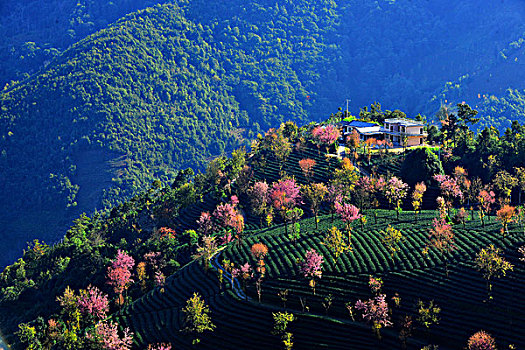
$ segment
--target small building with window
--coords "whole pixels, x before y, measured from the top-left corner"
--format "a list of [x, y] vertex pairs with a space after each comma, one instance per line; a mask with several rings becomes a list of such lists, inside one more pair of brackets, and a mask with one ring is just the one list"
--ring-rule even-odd
[[385, 119], [382, 131], [384, 134], [386, 139], [393, 143], [396, 146], [403, 146], [405, 142], [407, 147], [423, 145], [428, 135], [425, 131], [425, 127], [423, 123], [408, 119], [394, 118], [390, 119]]
[[343, 121], [340, 123], [341, 129], [341, 133], [345, 141], [355, 130], [358, 134], [361, 141], [365, 141], [369, 139], [384, 140], [384, 133], [380, 125], [374, 123], [356, 120], [351, 121]]
[[395, 147], [410, 147], [424, 144], [428, 135], [425, 131], [425, 124], [410, 119], [400, 118], [385, 119], [383, 127], [375, 123], [358, 120], [346, 121], [341, 121], [339, 124], [342, 138], [346, 143], [351, 134], [355, 131], [359, 136], [360, 142], [365, 142], [370, 139], [380, 141], [384, 140], [388, 141]]

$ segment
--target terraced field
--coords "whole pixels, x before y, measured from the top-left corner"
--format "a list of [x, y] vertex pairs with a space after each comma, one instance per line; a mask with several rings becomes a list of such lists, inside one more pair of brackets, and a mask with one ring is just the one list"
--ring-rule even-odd
[[[425, 301], [434, 300], [442, 309], [440, 323], [429, 330], [417, 329], [409, 340], [408, 348], [418, 349], [429, 343], [439, 344], [441, 349], [461, 349], [471, 334], [482, 328], [494, 335], [501, 349], [513, 344], [520, 348], [525, 347], [525, 321], [522, 316], [525, 311], [525, 302], [521, 292], [525, 281], [524, 263], [519, 260], [516, 249], [524, 243], [523, 231], [518, 226], [512, 227], [510, 237], [503, 239], [499, 232], [500, 224], [493, 219], [483, 229], [478, 221], [467, 222], [466, 228], [455, 226], [456, 249], [448, 258], [450, 265], [448, 277], [445, 271], [443, 258], [431, 249], [427, 255], [423, 252], [434, 211], [423, 212], [417, 224], [411, 212], [403, 212], [399, 222], [393, 222], [393, 211], [378, 210], [376, 223], [371, 218], [365, 228], [354, 227], [353, 252], [334, 261], [333, 256], [321, 243], [326, 230], [333, 225], [343, 227], [339, 219], [332, 222], [329, 216], [322, 216], [317, 232], [313, 219], [301, 220], [301, 238], [294, 243], [284, 236], [284, 227], [276, 226], [258, 231], [239, 246], [233, 244], [224, 249], [213, 262], [213, 267], [207, 275], [199, 263], [191, 263], [169, 278], [164, 293], [157, 290], [146, 295], [117, 315], [135, 332], [138, 348], [159, 341], [171, 342], [176, 350], [190, 348], [190, 337], [179, 332], [182, 320], [181, 309], [194, 290], [199, 292], [210, 306], [217, 329], [203, 336], [199, 349], [282, 349], [279, 338], [270, 334], [273, 322], [271, 313], [283, 309], [282, 301], [276, 294], [281, 290], [288, 289], [287, 310], [299, 317], [288, 328], [294, 335], [294, 349], [400, 349], [397, 324], [399, 316], [414, 315], [414, 306], [419, 298]], [[359, 321], [359, 317], [352, 321], [344, 304], [371, 297], [367, 282], [370, 274], [384, 279], [384, 290], [390, 299], [397, 291], [401, 298], [400, 307], [393, 307], [392, 316], [395, 326], [381, 330], [382, 340], [375, 338], [369, 325]], [[249, 253], [251, 245], [257, 242], [265, 243], [270, 249], [266, 259], [267, 275], [263, 283], [262, 303], [258, 304], [254, 286], [249, 283], [246, 296], [237, 280], [231, 287], [229, 274], [225, 274], [226, 283], [220, 288], [216, 272], [222, 259], [227, 258], [237, 264], [256, 263]], [[508, 276], [494, 282], [494, 302], [486, 303], [485, 281], [473, 265], [473, 258], [480, 248], [493, 243], [505, 250], [505, 255], [515, 266]], [[299, 275], [296, 260], [304, 257], [304, 252], [312, 247], [324, 255], [323, 276], [318, 282], [314, 296], [306, 280]], [[390, 223], [401, 230], [406, 238], [398, 255], [392, 260], [380, 240], [380, 232]], [[332, 295], [334, 301], [327, 314], [321, 303], [327, 295]], [[304, 312], [299, 298], [307, 302]]]
[[[299, 165], [300, 160], [308, 158], [315, 160], [316, 164], [313, 170], [314, 174], [311, 180], [313, 182], [328, 182], [335, 168], [339, 163], [339, 159], [333, 155], [327, 156], [323, 146], [319, 151], [313, 144], [308, 144], [301, 150], [294, 149], [287, 158], [283, 166], [283, 171], [289, 176], [293, 176], [301, 184], [308, 183]], [[269, 183], [276, 181], [280, 179], [280, 170], [278, 161], [272, 155], [268, 155], [262, 167], [255, 167], [255, 178], [258, 180], [265, 180]]]

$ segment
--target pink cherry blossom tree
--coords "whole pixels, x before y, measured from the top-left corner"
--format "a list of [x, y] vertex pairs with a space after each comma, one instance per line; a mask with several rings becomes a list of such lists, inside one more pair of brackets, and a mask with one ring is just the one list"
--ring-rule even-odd
[[409, 186], [400, 179], [394, 176], [385, 184], [384, 189], [384, 193], [388, 200], [391, 206], [394, 206], [396, 211], [397, 216], [397, 220], [399, 220], [399, 214], [401, 210], [402, 199], [406, 197]]
[[489, 190], [484, 189], [479, 192], [478, 198], [479, 202], [480, 216], [482, 223], [483, 228], [485, 224], [484, 220], [485, 216], [489, 214], [491, 209], [491, 205], [495, 203], [495, 194], [494, 192]]
[[235, 207], [230, 203], [222, 203], [218, 205], [213, 213], [213, 217], [216, 222], [218, 227], [226, 229], [234, 227], [235, 223], [235, 219], [237, 214]]
[[376, 335], [381, 340], [380, 329], [384, 327], [388, 327], [394, 325], [391, 321], [390, 312], [386, 298], [386, 294], [379, 294], [372, 299], [365, 301], [358, 300], [355, 305], [356, 309], [362, 312], [362, 316], [365, 320], [367, 322], [372, 324], [372, 328]]
[[463, 192], [459, 184], [455, 178], [448, 175], [435, 174], [433, 177], [439, 184], [442, 195], [445, 200], [447, 211], [451, 208], [453, 203], [454, 199], [463, 199]]
[[[242, 286], [244, 292], [246, 292], [246, 282], [254, 277], [253, 269], [252, 268], [248, 262], [238, 267], [234, 267], [231, 274], [232, 276], [232, 288], [233, 286], [233, 279], [235, 278], [239, 279], [240, 277]], [[247, 299], [247, 294], [246, 297]]]
[[445, 265], [447, 276], [448, 274], [448, 253], [454, 249], [454, 233], [450, 224], [448, 224], [444, 218], [438, 219], [436, 217], [433, 221], [433, 226], [430, 231], [429, 238], [429, 245], [437, 249], [442, 255], [445, 261]]
[[316, 278], [322, 278], [322, 265], [324, 261], [323, 256], [313, 249], [307, 251], [304, 260], [299, 262], [299, 268], [300, 272], [305, 278], [309, 279], [309, 284], [313, 291], [314, 296], [315, 293]]
[[273, 184], [270, 194], [270, 199], [274, 208], [276, 209], [281, 217], [285, 223], [285, 232], [288, 236], [288, 224], [286, 220], [286, 212], [293, 209], [297, 205], [301, 202], [300, 190], [300, 186], [296, 184], [295, 180], [292, 178], [284, 178]]
[[90, 339], [100, 346], [103, 350], [126, 350], [130, 349], [132, 345], [133, 334], [127, 327], [123, 332], [122, 338], [119, 334], [118, 329], [118, 324], [112, 321], [101, 321], [95, 326], [94, 333], [89, 335], [87, 339]]
[[242, 236], [244, 229], [244, 218], [237, 208], [239, 202], [238, 198], [235, 195], [231, 197], [230, 203], [222, 203], [217, 206], [213, 214], [217, 227], [227, 230], [232, 230], [235, 232], [239, 245], [242, 240]]
[[154, 280], [156, 288], [157, 287], [159, 287], [161, 292], [164, 292], [165, 280], [166, 279], [164, 274], [160, 271], [156, 271], [155, 274]]
[[323, 145], [327, 148], [327, 152], [328, 154], [329, 147], [337, 141], [341, 135], [339, 129], [335, 126], [330, 124], [323, 127], [319, 126], [312, 130], [312, 135], [315, 141], [317, 142], [318, 146]]
[[336, 201], [335, 206], [336, 213], [340, 215], [342, 220], [345, 224], [345, 226], [348, 236], [348, 244], [351, 245], [351, 240], [352, 224], [354, 221], [362, 218], [362, 216], [359, 212], [358, 208], [351, 204], [345, 203], [342, 204]]
[[495, 350], [497, 349], [496, 345], [495, 340], [491, 335], [484, 331], [478, 331], [471, 336], [468, 341], [468, 350]]
[[197, 222], [199, 228], [199, 232], [203, 235], [209, 235], [212, 233], [213, 229], [213, 223], [211, 215], [209, 212], [202, 212]]
[[90, 285], [84, 290], [80, 290], [79, 296], [76, 300], [77, 306], [80, 313], [85, 315], [89, 315], [94, 318], [101, 319], [105, 318], [107, 313], [109, 310], [109, 305], [108, 296], [102, 292], [96, 287]]
[[121, 306], [124, 302], [123, 293], [131, 284], [133, 281], [131, 278], [131, 272], [135, 262], [133, 258], [124, 252], [118, 249], [116, 258], [112, 262], [107, 271], [107, 284], [113, 286], [114, 292], [118, 295], [118, 299], [117, 303]]

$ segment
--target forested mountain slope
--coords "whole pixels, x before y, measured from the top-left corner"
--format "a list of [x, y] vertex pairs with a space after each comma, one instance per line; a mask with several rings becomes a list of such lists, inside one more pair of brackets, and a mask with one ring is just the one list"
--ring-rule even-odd
[[[260, 128], [279, 124], [287, 115], [303, 122], [307, 120], [308, 93], [320, 78], [317, 73], [328, 62], [316, 54], [326, 49], [321, 34], [331, 29], [334, 18], [327, 4], [311, 10], [306, 2], [289, 11], [284, 10], [271, 14], [277, 23], [267, 22], [260, 13], [268, 11], [254, 4], [231, 22], [196, 23], [188, 19], [186, 14], [199, 10], [193, 6], [183, 9], [173, 4], [151, 8], [128, 16], [114, 25], [89, 37], [75, 45], [47, 66], [44, 72], [6, 90], [0, 96], [2, 108], [0, 116], [1, 144], [0, 174], [6, 181], [2, 183], [2, 192], [7, 194], [2, 200], [3, 212], [18, 212], [20, 219], [30, 214], [30, 208], [54, 208], [56, 220], [60, 220], [65, 207], [71, 208], [64, 215], [66, 219], [73, 213], [93, 209], [93, 197], [107, 206], [150, 184], [153, 179], [170, 180], [175, 169], [199, 165], [207, 157], [223, 153], [247, 142]], [[297, 45], [309, 31], [296, 29], [298, 22], [311, 28], [316, 21], [324, 26], [311, 31], [320, 38]], [[101, 177], [97, 188], [89, 189], [91, 171], [85, 168], [92, 169]], [[5, 219], [6, 232], [16, 232], [18, 226], [10, 217]], [[82, 188], [88, 192], [82, 197]]]
[[29, 0], [25, 1], [3, 0], [0, 4], [0, 55], [1, 60], [0, 69], [0, 86], [4, 87], [7, 82], [11, 85], [13, 81], [21, 80], [29, 74], [33, 74], [46, 65], [55, 57], [59, 55], [71, 45], [90, 34], [107, 26], [126, 14], [165, 1], [157, 0], [80, 0], [76, 1], [54, 0]]

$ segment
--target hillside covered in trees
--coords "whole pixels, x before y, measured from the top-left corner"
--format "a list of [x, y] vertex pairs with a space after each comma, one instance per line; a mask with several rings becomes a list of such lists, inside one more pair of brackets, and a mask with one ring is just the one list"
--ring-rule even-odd
[[410, 114], [425, 113], [430, 120], [441, 104], [468, 101], [502, 131], [514, 119], [523, 121], [523, 103], [520, 73], [522, 36], [525, 31], [522, 1], [491, 2], [481, 6], [473, 0], [455, 4], [424, 1], [287, 1], [279, 3], [260, 0], [246, 2], [212, 3], [205, 1], [177, 1], [132, 13], [119, 19], [123, 14], [160, 2], [154, 1], [80, 1], [71, 4], [60, 0], [17, 2], [8, 0], [0, 4], [2, 41], [0, 79], [6, 85], [0, 96], [0, 176], [6, 180], [1, 183], [1, 240], [16, 236], [18, 249], [49, 226], [55, 233], [40, 237], [54, 242], [73, 219], [82, 212], [109, 206], [148, 187], [155, 178], [169, 184], [178, 170], [190, 166], [201, 169], [206, 160], [248, 143], [257, 133], [290, 118], [299, 123], [326, 118], [325, 112], [337, 109], [348, 98], [353, 112], [377, 99], [388, 108], [396, 107]]
[[314, 347], [376, 349], [466, 348], [470, 350], [525, 347], [523, 311], [525, 304], [521, 291], [525, 278], [525, 220], [523, 204], [525, 187], [524, 124], [515, 123], [501, 135], [493, 128], [485, 128], [478, 136], [464, 126], [471, 107], [460, 104], [458, 114], [447, 113], [448, 122], [433, 135], [444, 147], [419, 147], [399, 154], [384, 146], [372, 151], [369, 144], [350, 139], [344, 159], [333, 154], [340, 131], [332, 124], [343, 117], [342, 112], [320, 125], [297, 126], [291, 121], [258, 137], [249, 153], [240, 147], [229, 157], [219, 157], [207, 163], [203, 174], [185, 170], [167, 187], [158, 182], [128, 201], [105, 212], [78, 218], [60, 243], [51, 246], [38, 241], [32, 242], [21, 258], [0, 273], [0, 329], [13, 349], [220, 349], [307, 349]]

